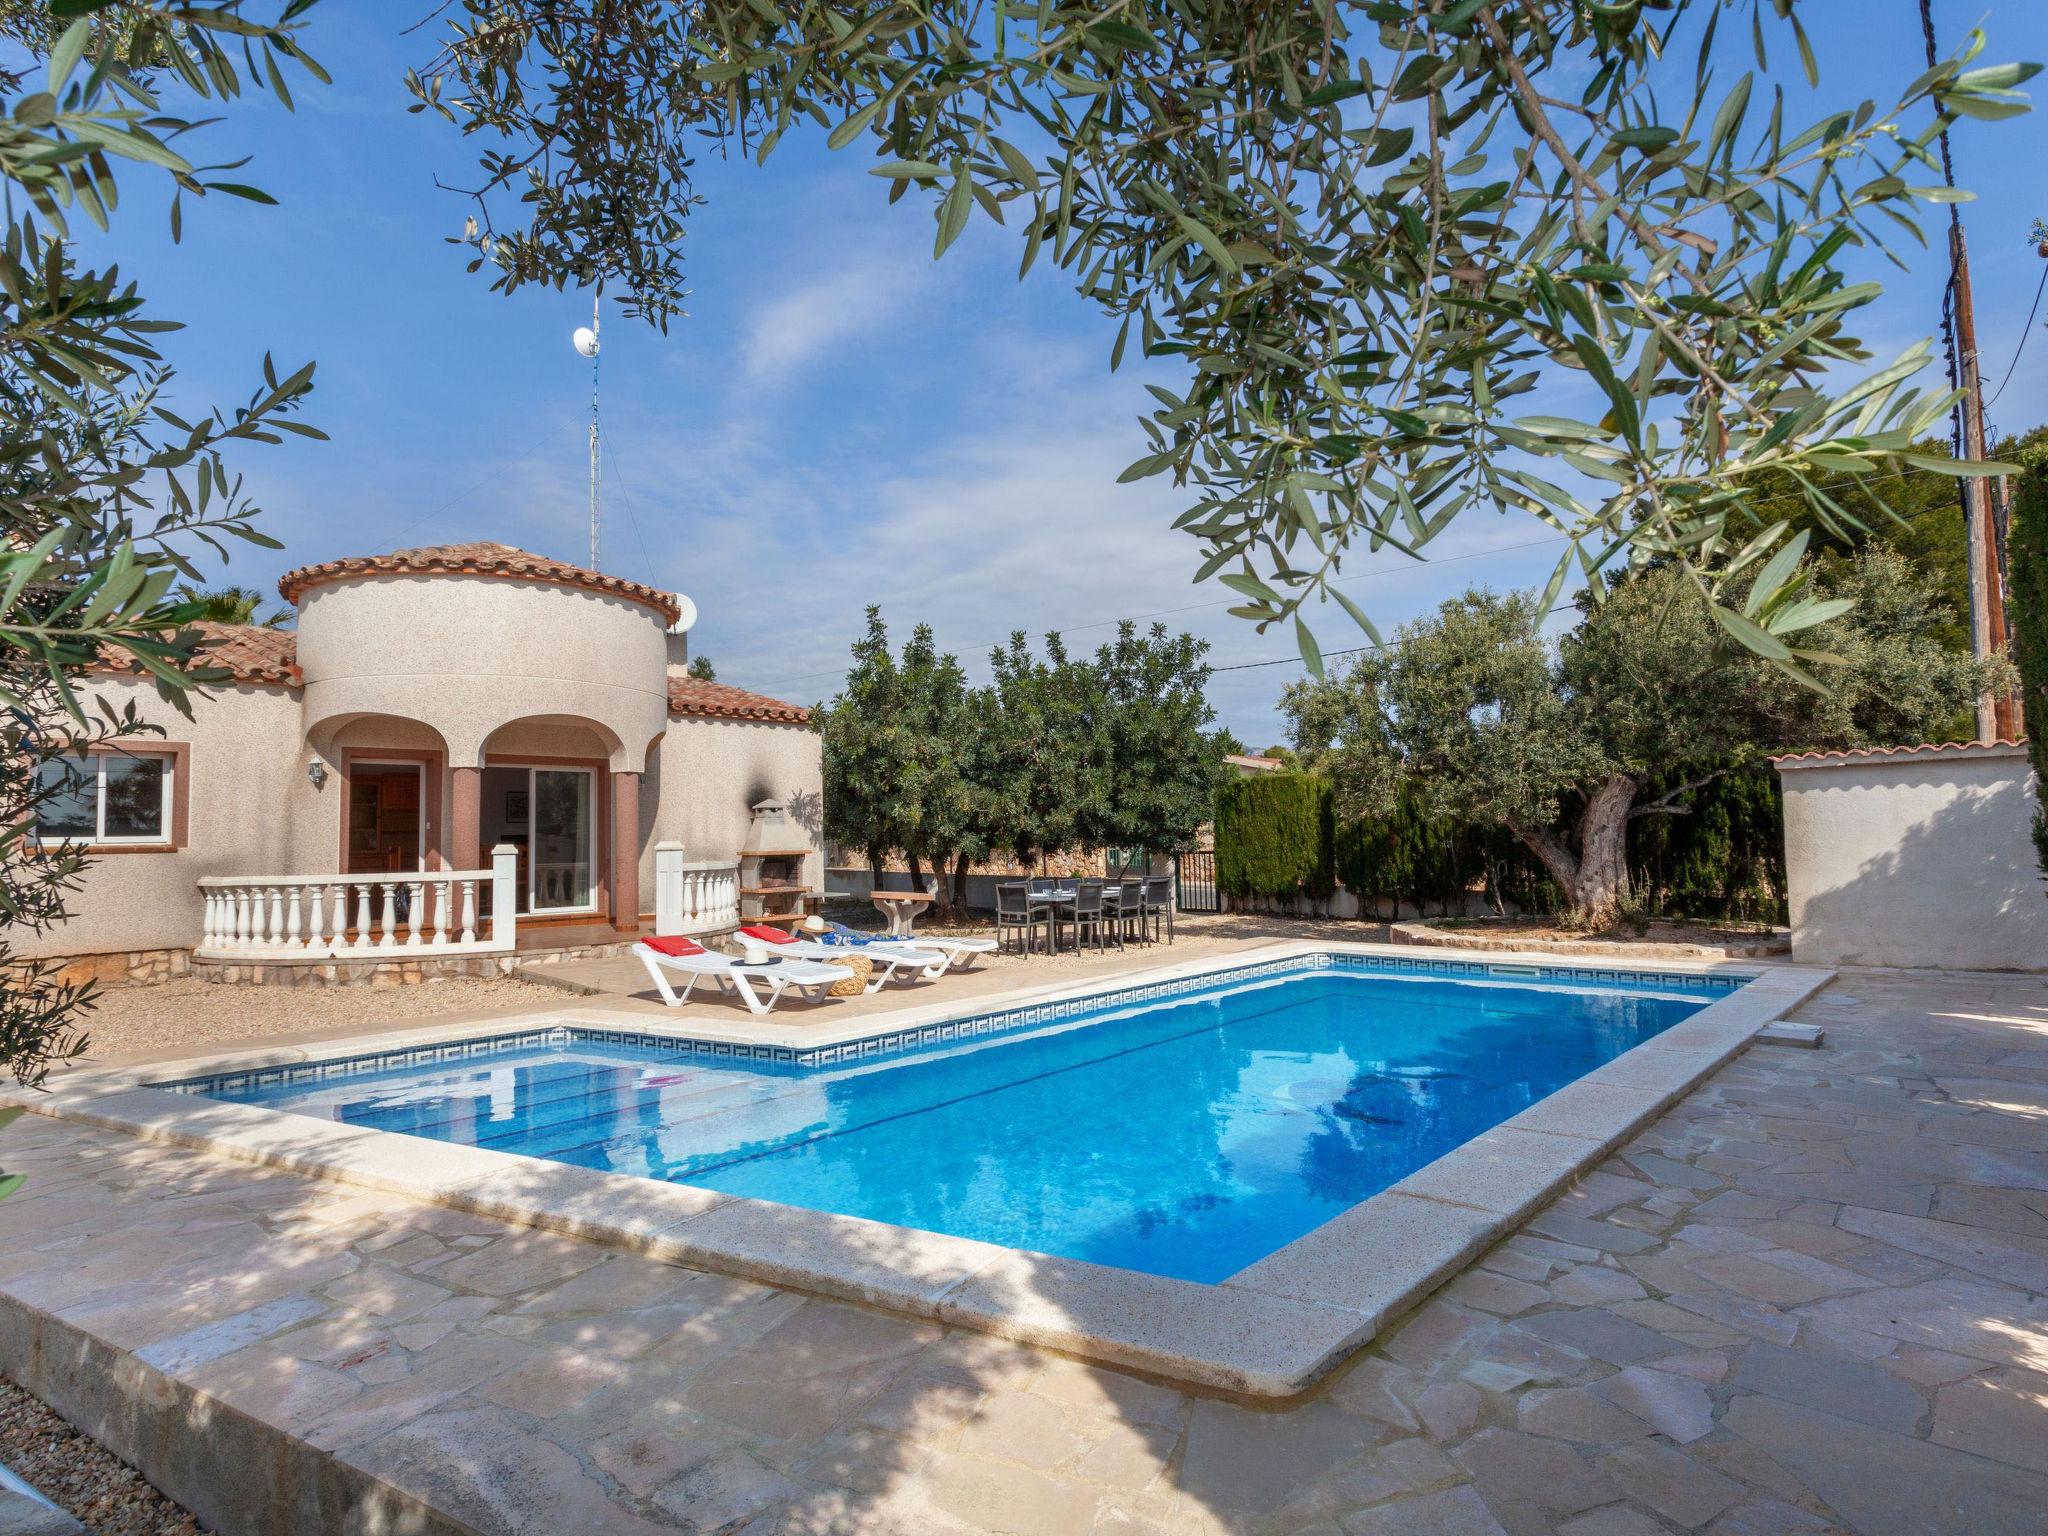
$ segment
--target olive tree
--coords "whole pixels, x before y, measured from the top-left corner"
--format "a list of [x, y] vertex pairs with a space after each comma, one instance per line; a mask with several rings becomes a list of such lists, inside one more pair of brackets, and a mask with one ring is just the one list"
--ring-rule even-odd
[[[239, 446], [319, 433], [292, 416], [311, 386], [312, 365], [281, 371], [267, 358], [245, 404], [206, 412], [173, 408], [162, 336], [178, 327], [155, 313], [116, 266], [83, 266], [73, 237], [80, 226], [111, 230], [120, 174], [140, 170], [169, 179], [174, 236], [190, 203], [215, 195], [271, 201], [232, 176], [233, 166], [197, 165], [187, 152], [201, 126], [166, 107], [164, 95], [228, 103], [249, 86], [290, 101], [286, 71], [322, 76], [296, 36], [310, 0], [284, 0], [265, 18], [234, 0], [210, 8], [69, 0], [56, 5], [0, 7], [0, 30], [26, 51], [0, 67], [0, 179], [7, 191], [7, 232], [0, 244], [0, 776], [0, 931], [37, 934], [61, 923], [88, 856], [80, 846], [37, 838], [38, 811], [71, 786], [83, 753], [107, 737], [149, 731], [133, 710], [87, 709], [77, 683], [92, 666], [127, 667], [149, 678], [173, 707], [223, 674], [205, 668], [194, 621], [207, 609], [171, 589], [200, 579], [195, 557], [237, 541], [269, 544], [227, 455]], [[77, 1026], [91, 995], [49, 963], [18, 960], [0, 937], [0, 1064], [30, 1086], [84, 1045]]]
[[[1670, 564], [1629, 576], [1586, 603], [1579, 623], [1553, 642], [1544, 634], [1545, 607], [1535, 595], [1471, 591], [1400, 632], [1394, 645], [1362, 657], [1345, 676], [1293, 686], [1283, 701], [1301, 751], [1333, 780], [1347, 808], [1380, 814], [1403, 785], [1421, 790], [1433, 811], [1504, 827], [1542, 863], [1578, 921], [1610, 922], [1627, 887], [1626, 833], [1633, 817], [1685, 813], [1689, 791], [1770, 751], [1917, 740], [1939, 731], [1974, 692], [1983, 668], [1938, 640], [1945, 614], [1926, 579], [1891, 549], [1873, 545], [1818, 589], [1800, 536], [1780, 552], [1786, 568], [1771, 588], [1809, 606], [1815, 643], [1829, 649], [1834, 687], [1817, 693], [1739, 647], [1687, 597], [1687, 574]], [[1645, 785], [1683, 764], [1713, 765], [1647, 799]]]
[[[1142, 424], [1150, 444], [1126, 476], [1168, 475], [1190, 495], [1177, 523], [1200, 542], [1195, 571], [1240, 593], [1238, 613], [1263, 628], [1290, 620], [1312, 672], [1321, 662], [1302, 605], [1328, 597], [1372, 627], [1334, 582], [1348, 559], [1389, 545], [1416, 555], [1473, 507], [1527, 510], [1568, 537], [1550, 592], [1579, 573], [1660, 557], [1684, 573], [1683, 596], [1736, 642], [1794, 673], [1819, 664], [1757, 572], [1795, 509], [1840, 526], [1829, 484], [1879, 484], [1903, 465], [1977, 473], [1917, 449], [1954, 397], [1913, 387], [1927, 344], [1875, 359], [1851, 327], [1882, 290], [1846, 270], [1852, 254], [1918, 235], [1917, 206], [1953, 200], [1930, 149], [1951, 122], [2021, 113], [2031, 64], [1976, 65], [1981, 36], [1924, 73], [1824, 82], [1800, 0], [849, 0], [798, 5], [746, 0], [453, 0], [411, 86], [418, 110], [437, 114], [483, 144], [461, 242], [495, 286], [604, 284], [627, 310], [664, 325], [684, 298], [683, 235], [701, 209], [694, 158], [707, 149], [764, 159], [793, 134], [869, 149], [890, 197], [924, 205], [941, 254], [978, 218], [1011, 225], [1024, 269], [1048, 259], [1117, 322], [1112, 367], [1133, 347], [1184, 370]], [[1754, 483], [1768, 469], [1790, 480], [1795, 506], [1764, 503]]]

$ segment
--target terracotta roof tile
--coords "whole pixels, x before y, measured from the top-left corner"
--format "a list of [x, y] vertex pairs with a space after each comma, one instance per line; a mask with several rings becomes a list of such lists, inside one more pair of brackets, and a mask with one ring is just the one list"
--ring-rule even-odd
[[[189, 627], [201, 633], [199, 664], [227, 669], [233, 682], [297, 688], [302, 680], [296, 662], [296, 634], [291, 630], [198, 620]], [[120, 673], [139, 672], [131, 657], [115, 648], [102, 649], [98, 670]]]
[[394, 551], [388, 554], [340, 559], [293, 569], [279, 581], [280, 594], [295, 605], [307, 589], [328, 582], [359, 576], [448, 573], [493, 576], [568, 585], [641, 603], [661, 614], [666, 624], [675, 624], [681, 615], [674, 594], [623, 578], [582, 568], [495, 541], [479, 541]]
[[2009, 749], [2024, 745], [2023, 741], [2002, 739], [1991, 742], [1943, 743], [1929, 743], [1883, 747], [1807, 752], [1774, 756], [1769, 759], [1773, 764], [1808, 764], [1826, 762], [1840, 762], [1974, 752], [1996, 749]]
[[676, 715], [758, 720], [792, 723], [807, 723], [811, 717], [810, 709], [724, 684], [695, 678], [671, 676], [668, 682], [669, 711]]
[[195, 626], [207, 634], [202, 649], [206, 664], [229, 668], [237, 682], [297, 686], [301, 680], [296, 661], [296, 635], [293, 631], [250, 625], [233, 625], [207, 622]]

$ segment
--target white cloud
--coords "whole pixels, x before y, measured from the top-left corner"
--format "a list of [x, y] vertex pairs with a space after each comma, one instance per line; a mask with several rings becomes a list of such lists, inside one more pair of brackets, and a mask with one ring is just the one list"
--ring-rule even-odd
[[782, 291], [755, 310], [746, 323], [740, 349], [743, 376], [748, 383], [757, 386], [780, 383], [845, 344], [886, 325], [900, 312], [912, 286], [906, 279], [902, 260], [872, 258], [809, 278]]

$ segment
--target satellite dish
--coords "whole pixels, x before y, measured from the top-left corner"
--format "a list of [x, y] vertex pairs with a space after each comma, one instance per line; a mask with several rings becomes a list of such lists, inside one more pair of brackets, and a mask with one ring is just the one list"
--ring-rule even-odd
[[692, 628], [698, 619], [698, 609], [692, 599], [678, 592], [674, 597], [679, 613], [678, 619], [670, 628], [669, 632], [673, 634], [685, 634]]
[[595, 357], [599, 349], [599, 341], [597, 333], [591, 327], [577, 327], [572, 335], [572, 342], [579, 354], [585, 357]]

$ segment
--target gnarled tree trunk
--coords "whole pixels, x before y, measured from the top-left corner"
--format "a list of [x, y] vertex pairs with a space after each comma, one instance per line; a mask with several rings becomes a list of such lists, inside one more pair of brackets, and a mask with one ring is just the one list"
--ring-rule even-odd
[[1619, 903], [1627, 888], [1626, 829], [1640, 782], [1636, 775], [1615, 773], [1593, 790], [1578, 821], [1575, 850], [1551, 828], [1515, 825], [1510, 828], [1540, 860], [1564, 894], [1570, 921], [1594, 928], [1605, 927], [1615, 920]]

